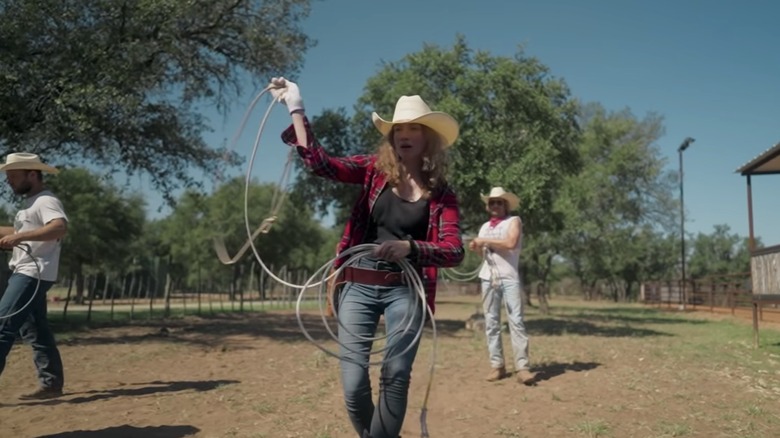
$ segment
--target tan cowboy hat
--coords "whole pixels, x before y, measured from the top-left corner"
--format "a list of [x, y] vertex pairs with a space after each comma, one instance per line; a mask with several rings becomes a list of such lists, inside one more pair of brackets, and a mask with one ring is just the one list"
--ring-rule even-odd
[[44, 164], [38, 155], [30, 153], [12, 153], [6, 156], [6, 162], [0, 166], [0, 172], [11, 170], [39, 170], [43, 172], [54, 174], [58, 173], [58, 170], [54, 167]]
[[457, 140], [459, 133], [459, 126], [457, 121], [451, 116], [443, 112], [432, 111], [419, 95], [401, 96], [396, 103], [392, 121], [387, 121], [383, 119], [375, 112], [372, 113], [372, 120], [378, 130], [384, 135], [388, 135], [394, 125], [404, 123], [416, 123], [424, 125], [430, 128], [439, 134], [445, 142], [444, 147], [450, 146]]
[[488, 195], [481, 195], [482, 200], [487, 204], [490, 199], [502, 199], [507, 202], [509, 211], [514, 210], [519, 207], [520, 200], [517, 196], [512, 193], [506, 191], [501, 187], [493, 187]]

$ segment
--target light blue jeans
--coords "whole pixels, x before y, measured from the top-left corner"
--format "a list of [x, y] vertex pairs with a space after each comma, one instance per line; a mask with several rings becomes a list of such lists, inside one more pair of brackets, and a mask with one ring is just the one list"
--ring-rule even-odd
[[[408, 393], [413, 362], [420, 342], [411, 345], [420, 328], [421, 309], [420, 304], [408, 286], [386, 287], [347, 283], [340, 293], [337, 311], [343, 327], [339, 326], [338, 337], [341, 344], [340, 353], [344, 360], [340, 361], [342, 383], [346, 407], [353, 426], [360, 438], [397, 438], [402, 426], [407, 408]], [[390, 347], [384, 353], [384, 357], [392, 360], [382, 363], [378, 402], [375, 408], [372, 398], [368, 363], [379, 361], [379, 355], [369, 356], [373, 341], [362, 340], [357, 337], [374, 337], [382, 314], [385, 319], [386, 333], [390, 335], [384, 344]], [[364, 259], [360, 261], [359, 267], [372, 269], [381, 268], [382, 263]], [[414, 321], [406, 334], [402, 333], [409, 320], [408, 312]], [[397, 355], [409, 347], [403, 355]]]
[[490, 281], [482, 279], [481, 284], [486, 335], [491, 366], [497, 368], [505, 366], [501, 335], [501, 306], [503, 298], [506, 309], [511, 342], [514, 355], [515, 370], [528, 369], [529, 365], [528, 353], [529, 347], [529, 342], [523, 319], [524, 315], [523, 303], [519, 281], [501, 280], [498, 287], [493, 288]]

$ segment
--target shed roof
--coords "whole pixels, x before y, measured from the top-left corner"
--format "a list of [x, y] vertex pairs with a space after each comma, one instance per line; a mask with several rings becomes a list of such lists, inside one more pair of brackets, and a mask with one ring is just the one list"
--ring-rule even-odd
[[740, 173], [744, 176], [750, 175], [771, 174], [776, 174], [780, 173], [780, 143], [778, 143], [768, 149], [735, 171]]

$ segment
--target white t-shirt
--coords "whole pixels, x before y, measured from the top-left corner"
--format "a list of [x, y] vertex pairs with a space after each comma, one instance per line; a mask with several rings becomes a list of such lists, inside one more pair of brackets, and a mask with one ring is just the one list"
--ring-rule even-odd
[[[479, 275], [480, 279], [491, 280], [491, 271], [495, 271], [495, 273], [501, 280], [512, 280], [519, 281], [518, 264], [522, 246], [522, 233], [515, 248], [509, 250], [495, 249], [490, 250], [486, 255], [486, 259], [483, 263]], [[520, 216], [512, 216], [500, 222], [495, 228], [490, 228], [489, 222], [484, 223], [480, 229], [478, 237], [490, 239], [506, 239], [510, 225], [516, 222], [521, 222]]]
[[[53, 282], [57, 280], [61, 245], [60, 239], [47, 241], [23, 241], [22, 244], [28, 244], [35, 261], [22, 249], [14, 246], [12, 257], [9, 263], [9, 267], [12, 272], [26, 275], [35, 278], [39, 278], [39, 274], [35, 262], [37, 262], [40, 269], [40, 279]], [[25, 200], [25, 207], [16, 214], [14, 225], [15, 233], [30, 231], [38, 229], [55, 219], [61, 218], [67, 221], [62, 202], [46, 189], [36, 195]]]

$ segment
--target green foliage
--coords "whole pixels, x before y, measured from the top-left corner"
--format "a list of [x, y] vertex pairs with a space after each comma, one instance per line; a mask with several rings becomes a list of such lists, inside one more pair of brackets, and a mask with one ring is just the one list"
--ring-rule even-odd
[[[373, 110], [386, 118], [392, 114], [397, 99], [402, 95], [420, 94], [434, 110], [449, 112], [461, 123], [461, 137], [451, 149], [452, 160], [449, 179], [458, 194], [462, 209], [464, 231], [475, 231], [487, 217], [479, 194], [489, 191], [492, 186], [501, 185], [519, 195], [523, 201], [522, 212], [525, 223], [535, 230], [555, 229], [551, 206], [562, 177], [579, 169], [575, 144], [577, 136], [576, 103], [569, 99], [569, 91], [562, 80], [551, 77], [546, 66], [520, 51], [513, 57], [494, 56], [487, 52], [471, 50], [461, 35], [451, 49], [427, 45], [421, 51], [407, 55], [397, 62], [386, 63], [379, 72], [367, 81], [365, 92], [358, 100], [353, 118], [349, 121], [344, 110], [327, 110], [314, 120], [315, 131], [322, 142], [333, 155], [373, 153], [381, 138], [370, 119]], [[309, 191], [321, 211], [332, 203], [338, 212], [349, 209], [354, 201], [354, 190], [317, 184], [317, 192]], [[298, 182], [299, 186], [310, 186], [311, 178], [304, 174]], [[307, 85], [301, 84], [304, 95]]]
[[401, 95], [420, 94], [433, 109], [448, 112], [460, 122], [461, 136], [451, 150], [452, 161], [449, 178], [456, 190], [461, 204], [464, 230], [474, 230], [485, 221], [486, 215], [480, 195], [489, 191], [492, 186], [502, 186], [518, 195], [522, 200], [521, 212], [526, 228], [537, 232], [556, 229], [558, 225], [551, 207], [558, 188], [564, 176], [577, 171], [579, 166], [576, 144], [578, 129], [576, 123], [577, 103], [569, 98], [569, 91], [563, 80], [551, 76], [548, 68], [535, 58], [526, 56], [521, 49], [512, 57], [495, 56], [485, 51], [474, 51], [468, 47], [464, 37], [459, 36], [450, 50], [427, 44], [421, 51], [407, 55], [400, 61], [385, 64], [380, 72], [368, 80], [365, 93], [358, 101], [354, 122], [363, 145], [377, 144], [378, 134], [370, 119], [371, 110], [387, 117], [392, 114], [396, 101]]
[[215, 106], [224, 111], [230, 98], [240, 92], [239, 84], [249, 76], [261, 82], [283, 70], [287, 75], [297, 70], [311, 41], [300, 31], [299, 24], [308, 14], [309, 0], [237, 0], [231, 1], [181, 0], [118, 2], [111, 0], [80, 1], [68, 0], [17, 0], [0, 2], [0, 127], [0, 152], [29, 150], [43, 154], [48, 160], [59, 163], [80, 163], [85, 160], [127, 173], [148, 172], [154, 185], [171, 201], [171, 189], [200, 184], [189, 172], [190, 166], [211, 173], [224, 153], [205, 144], [200, 134], [209, 127], [195, 105]]
[[[690, 278], [699, 278], [716, 275], [745, 273], [750, 271], [750, 256], [748, 239], [731, 232], [728, 225], [722, 224], [714, 226], [714, 231], [709, 235], [701, 233], [697, 234], [690, 245], [692, 250], [688, 264]], [[760, 242], [757, 242], [757, 247], [761, 246]]]
[[660, 117], [652, 114], [640, 120], [628, 111], [610, 113], [598, 104], [591, 104], [582, 109], [583, 133], [579, 148], [583, 166], [579, 173], [566, 179], [555, 208], [565, 217], [565, 230], [560, 236], [560, 254], [572, 263], [575, 272], [586, 292], [591, 292], [597, 282], [605, 280], [611, 284], [614, 298], [635, 292], [639, 281], [661, 276], [675, 267], [674, 244], [666, 235], [675, 225], [674, 175], [664, 170], [665, 161], [655, 143], [663, 131]]
[[73, 274], [78, 274], [83, 265], [90, 265], [102, 269], [121, 269], [131, 256], [132, 243], [140, 237], [145, 220], [144, 201], [140, 196], [124, 194], [98, 176], [85, 169], [77, 168], [63, 170], [46, 181], [47, 185], [61, 200], [69, 220], [68, 233], [64, 239], [62, 252], [63, 266]]
[[101, 272], [116, 272], [123, 273], [137, 256], [138, 242], [144, 227], [145, 217], [145, 204], [141, 195], [125, 194], [99, 176], [83, 168], [61, 169], [58, 174], [45, 181], [49, 187], [62, 201], [68, 220], [68, 232], [63, 241], [60, 274], [62, 278], [76, 278], [76, 290], [75, 301], [80, 302], [84, 296], [85, 284], [85, 274]]
[[[206, 105], [224, 113], [230, 99], [243, 92], [238, 83], [251, 76], [255, 85], [276, 74], [294, 75], [312, 42], [301, 32], [300, 23], [309, 13], [309, 0], [149, 1], [3, 0], [0, 9], [0, 152], [31, 150], [66, 169], [48, 182], [62, 199], [72, 224], [63, 251], [64, 270], [82, 276], [82, 270], [143, 271], [162, 278], [167, 271], [187, 288], [202, 281], [235, 281], [254, 265], [251, 253], [233, 267], [222, 266], [214, 255], [211, 238], [221, 235], [230, 251], [236, 251], [248, 237], [244, 217], [244, 180], [229, 180], [210, 195], [203, 194], [192, 169], [213, 173], [226, 157], [232, 164], [238, 160], [201, 139], [210, 122], [198, 113]], [[662, 117], [652, 114], [640, 119], [628, 111], [609, 112], [598, 104], [582, 106], [572, 97], [564, 80], [553, 76], [548, 67], [519, 48], [513, 56], [499, 56], [469, 47], [459, 34], [451, 47], [425, 45], [421, 50], [384, 64], [365, 84], [364, 91], [351, 110], [327, 109], [312, 118], [314, 133], [333, 156], [372, 153], [381, 139], [371, 120], [372, 111], [389, 118], [400, 95], [420, 94], [434, 110], [447, 111], [460, 122], [461, 136], [450, 151], [449, 179], [460, 199], [463, 234], [473, 234], [487, 218], [480, 195], [499, 185], [521, 196], [524, 240], [522, 268], [526, 285], [562, 279], [571, 272], [590, 293], [607, 284], [614, 299], [632, 298], [638, 282], [677, 276], [679, 245], [675, 174], [667, 172], [656, 143], [663, 133]], [[256, 238], [257, 249], [269, 266], [313, 271], [333, 256], [340, 234], [360, 187], [331, 182], [300, 171], [294, 187], [270, 232]], [[750, 261], [745, 241], [722, 225], [711, 235], [698, 235], [691, 244], [690, 273], [692, 277], [745, 271]], [[86, 170], [67, 166], [86, 162], [129, 174], [148, 173], [155, 188], [174, 205], [173, 189], [187, 187], [169, 217], [145, 223], [143, 197], [126, 194]], [[251, 182], [248, 197], [250, 229], [259, 225], [269, 214], [276, 186]], [[314, 220], [314, 215], [335, 214], [336, 230], [326, 230]], [[459, 270], [469, 270], [479, 261], [472, 257]], [[14, 214], [0, 209], [0, 217]]]
[[[323, 216], [333, 209], [336, 214], [336, 223], [343, 224], [348, 220], [352, 205], [359, 194], [360, 186], [346, 184], [329, 180], [315, 175], [305, 169], [301, 160], [296, 158], [295, 162], [298, 172], [293, 195], [298, 203], [306, 201], [312, 204], [317, 214]], [[318, 140], [331, 156], [347, 156], [366, 152], [357, 146], [361, 144], [356, 138], [354, 126], [343, 108], [335, 110], [326, 109], [320, 114], [312, 118], [312, 128]]]
[[[222, 278], [232, 271], [234, 276], [241, 272], [247, 272], [256, 262], [251, 250], [236, 264], [228, 268], [219, 262], [213, 249], [213, 237], [221, 237], [231, 256], [246, 242], [248, 235], [266, 219], [272, 215], [271, 204], [276, 191], [275, 185], [251, 183], [249, 187], [248, 206], [249, 233], [246, 226], [244, 213], [245, 183], [244, 178], [235, 178], [219, 187], [212, 195], [207, 196], [193, 192], [186, 193], [179, 201], [174, 211], [157, 226], [156, 244], [159, 254], [169, 255], [174, 275], [185, 278], [186, 284], [192, 286], [201, 278]], [[328, 259], [334, 256], [337, 235], [324, 229], [313, 218], [313, 211], [305, 204], [296, 203], [297, 196], [290, 196], [283, 206], [268, 234], [261, 234], [253, 241], [266, 266], [277, 271], [284, 265], [289, 270], [301, 269], [311, 273]]]

